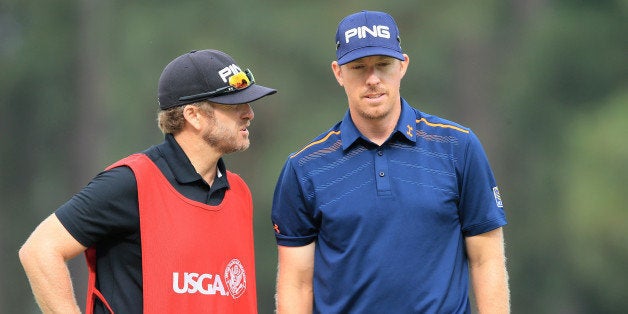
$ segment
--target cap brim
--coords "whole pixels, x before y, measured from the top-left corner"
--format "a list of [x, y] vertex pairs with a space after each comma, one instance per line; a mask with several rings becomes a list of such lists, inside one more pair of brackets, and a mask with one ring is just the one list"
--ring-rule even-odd
[[236, 92], [235, 92], [215, 97], [208, 98], [207, 100], [215, 103], [228, 105], [243, 104], [252, 102], [269, 95], [275, 94], [277, 91], [274, 89], [259, 85], [254, 84], [244, 89]]
[[402, 53], [398, 51], [383, 47], [365, 47], [348, 52], [337, 60], [338, 64], [341, 65], [348, 63], [357, 59], [369, 56], [380, 55], [392, 57], [403, 61], [405, 58]]

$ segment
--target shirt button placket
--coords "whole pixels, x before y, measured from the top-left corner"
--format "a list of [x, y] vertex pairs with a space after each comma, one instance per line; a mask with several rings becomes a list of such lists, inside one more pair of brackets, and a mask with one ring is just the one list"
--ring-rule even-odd
[[385, 159], [383, 147], [381, 147], [376, 151], [375, 162], [375, 166], [377, 186], [378, 194], [383, 196], [384, 195], [389, 195], [391, 191], [390, 188], [390, 184], [389, 179], [386, 175], [388, 168], [388, 161], [386, 157]]

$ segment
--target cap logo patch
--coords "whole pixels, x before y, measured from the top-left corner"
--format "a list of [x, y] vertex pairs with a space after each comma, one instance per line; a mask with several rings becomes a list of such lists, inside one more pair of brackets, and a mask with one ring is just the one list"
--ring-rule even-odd
[[242, 72], [242, 71], [237, 65], [233, 64], [230, 65], [222, 69], [218, 72], [219, 75], [223, 81], [223, 82], [227, 83], [229, 77], [238, 73]]
[[390, 35], [389, 27], [385, 25], [373, 25], [372, 29], [366, 26], [362, 26], [350, 29], [345, 32], [345, 43], [349, 43], [351, 38], [357, 36], [358, 39], [363, 39], [367, 37], [367, 35], [371, 35], [373, 37], [377, 37], [389, 39]]

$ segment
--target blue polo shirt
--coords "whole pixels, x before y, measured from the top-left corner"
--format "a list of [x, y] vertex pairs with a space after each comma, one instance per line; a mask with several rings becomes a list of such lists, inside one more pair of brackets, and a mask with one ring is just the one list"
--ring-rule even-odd
[[272, 217], [278, 246], [303, 246], [316, 241], [314, 272], [314, 308], [316, 313], [470, 313], [468, 294], [469, 277], [464, 238], [487, 232], [507, 224], [495, 180], [480, 142], [471, 130], [453, 122], [420, 112], [402, 99], [401, 115], [395, 130], [388, 140], [379, 147], [362, 136], [353, 123], [348, 111], [342, 120], [302, 149], [290, 155], [279, 177], [273, 200]]

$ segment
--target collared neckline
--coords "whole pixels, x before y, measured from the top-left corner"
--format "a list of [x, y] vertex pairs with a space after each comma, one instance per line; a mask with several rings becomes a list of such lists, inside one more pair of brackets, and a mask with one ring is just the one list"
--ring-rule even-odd
[[[405, 99], [401, 98], [401, 113], [395, 129], [390, 136], [385, 142], [387, 142], [391, 140], [395, 134], [402, 134], [408, 141], [416, 142], [416, 113], [410, 106]], [[346, 150], [354, 144], [358, 139], [362, 139], [365, 141], [370, 142], [356, 127], [351, 118], [349, 109], [347, 109], [340, 126], [342, 147]]]
[[[176, 180], [181, 184], [191, 183], [197, 181], [201, 181], [205, 182], [201, 175], [197, 173], [190, 160], [177, 142], [172, 134], [165, 134], [165, 145], [160, 145], [159, 149], [163, 150], [162, 153], [173, 158], [167, 158], [166, 160]], [[219, 158], [217, 165], [217, 174], [211, 189], [219, 188], [222, 186], [229, 187], [229, 185], [225, 175], [226, 173], [226, 167], [222, 158]], [[218, 173], [223, 174], [218, 177]]]

